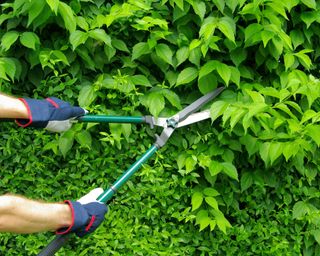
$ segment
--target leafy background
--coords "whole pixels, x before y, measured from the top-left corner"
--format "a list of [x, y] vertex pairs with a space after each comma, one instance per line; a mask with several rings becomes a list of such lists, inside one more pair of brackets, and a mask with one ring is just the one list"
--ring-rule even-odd
[[[18, 96], [39, 98], [55, 96], [88, 109], [91, 113], [169, 116], [203, 94], [225, 84], [227, 88], [211, 108], [212, 122], [206, 121], [177, 131], [167, 145], [121, 190], [110, 204], [110, 211], [103, 225], [87, 239], [73, 239], [58, 255], [180, 255], [320, 255], [319, 183], [318, 179], [320, 134], [318, 62], [320, 33], [319, 19], [320, 5], [314, 0], [252, 0], [214, 0], [210, 1], [190, 0], [140, 0], [118, 1], [86, 0], [59, 1], [15, 0], [2, 3], [0, 18], [0, 91]], [[159, 131], [147, 127], [124, 124], [96, 125], [77, 124], [69, 131], [61, 135], [30, 129], [18, 129], [13, 123], [1, 123], [1, 132], [1, 193], [11, 192], [46, 201], [60, 201], [67, 198], [77, 198], [96, 186], [107, 187], [154, 142], [153, 135]], [[35, 255], [51, 238], [51, 232], [32, 235], [0, 234], [0, 251], [6, 255]]]

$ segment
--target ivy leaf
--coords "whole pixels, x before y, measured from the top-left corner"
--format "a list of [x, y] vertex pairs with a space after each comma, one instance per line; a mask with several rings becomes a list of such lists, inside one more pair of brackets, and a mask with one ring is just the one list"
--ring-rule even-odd
[[233, 164], [229, 162], [223, 162], [225, 163], [221, 163], [221, 164], [223, 167], [222, 171], [230, 177], [238, 181], [238, 175], [237, 170]]
[[1, 41], [1, 46], [5, 51], [9, 50], [12, 45], [13, 44], [14, 44], [16, 40], [17, 40], [19, 36], [19, 32], [15, 31], [8, 31], [2, 36]]
[[70, 6], [63, 2], [59, 2], [59, 4], [58, 11], [62, 18], [64, 22], [65, 26], [70, 33], [75, 31], [76, 29], [76, 19], [74, 15], [74, 13]]
[[108, 35], [107, 34], [103, 29], [95, 29], [88, 32], [89, 37], [90, 37], [97, 40], [103, 41], [107, 46], [112, 47], [111, 41], [111, 37]]
[[179, 73], [177, 80], [176, 86], [178, 86], [182, 84], [186, 84], [191, 82], [197, 78], [198, 74], [198, 70], [196, 68], [192, 67], [187, 67], [189, 68], [185, 68], [181, 73]]
[[191, 200], [192, 210], [193, 211], [199, 208], [201, 205], [203, 201], [203, 195], [199, 192], [195, 192], [192, 196]]
[[155, 48], [157, 56], [159, 57], [167, 63], [171, 65], [173, 65], [172, 59], [173, 55], [172, 51], [168, 45], [164, 44], [157, 44]]
[[86, 41], [88, 37], [88, 34], [85, 32], [81, 32], [83, 31], [76, 30], [70, 34], [70, 36], [69, 40], [72, 46], [72, 49], [75, 50], [80, 44], [84, 44]]
[[20, 40], [21, 44], [28, 48], [35, 50], [36, 49], [36, 45], [38, 45], [40, 44], [40, 40], [38, 36], [35, 33], [31, 32], [23, 32], [20, 36]]

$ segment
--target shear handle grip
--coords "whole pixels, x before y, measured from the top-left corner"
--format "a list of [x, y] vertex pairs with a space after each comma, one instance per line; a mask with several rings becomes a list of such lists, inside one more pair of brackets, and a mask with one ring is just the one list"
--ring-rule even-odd
[[57, 251], [64, 246], [69, 239], [71, 235], [71, 233], [67, 233], [67, 234], [60, 235], [56, 235], [56, 236], [40, 253], [36, 256], [54, 256]]

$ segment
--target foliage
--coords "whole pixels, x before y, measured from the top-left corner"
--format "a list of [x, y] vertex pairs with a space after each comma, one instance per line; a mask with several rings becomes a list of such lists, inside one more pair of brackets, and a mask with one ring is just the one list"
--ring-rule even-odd
[[[76, 0], [67, 1], [55, 0], [12, 0], [1, 4], [0, 25], [0, 89], [13, 94], [39, 98], [53, 95], [87, 108], [91, 113], [168, 116], [175, 113], [202, 94], [224, 85], [228, 88], [210, 107], [212, 120], [178, 130], [168, 144], [111, 202], [111, 210], [104, 225], [90, 238], [72, 242], [64, 251], [69, 255], [104, 254], [131, 255], [318, 255], [320, 250], [319, 193], [317, 176], [319, 169], [320, 119], [319, 112], [320, 83], [317, 77], [319, 49], [319, 3], [313, 0], [289, 0], [280, 2], [275, 0], [214, 0], [210, 1], [192, 0], [130, 0], [126, 1]], [[1, 162], [2, 166], [1, 183], [2, 190], [51, 201], [78, 197], [97, 185], [106, 187], [143, 152], [152, 144], [152, 135], [156, 132], [147, 127], [114, 124], [106, 125], [91, 125], [77, 124], [69, 131], [61, 135], [31, 130], [18, 130], [11, 124], [2, 125]], [[24, 236], [0, 235], [2, 250], [6, 250], [6, 255], [21, 255], [16, 248], [24, 248], [27, 255], [37, 252], [48, 240], [48, 234]]]

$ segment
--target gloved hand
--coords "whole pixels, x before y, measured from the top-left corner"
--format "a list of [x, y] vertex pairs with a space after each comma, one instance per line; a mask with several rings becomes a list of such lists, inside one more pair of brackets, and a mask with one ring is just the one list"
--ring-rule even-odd
[[106, 205], [97, 201], [96, 200], [103, 191], [104, 190], [100, 188], [98, 188], [93, 190], [83, 197], [77, 201], [70, 201], [68, 200], [64, 202], [70, 206], [72, 213], [72, 223], [69, 227], [60, 229], [55, 233], [60, 234], [65, 234], [71, 232], [75, 232], [77, 236], [82, 237], [92, 232], [101, 224], [104, 219], [104, 215], [106, 214], [108, 209]]
[[71, 106], [68, 102], [63, 101], [57, 98], [52, 97], [42, 100], [23, 98], [18, 99], [24, 103], [28, 111], [29, 119], [16, 119], [17, 124], [23, 127], [31, 127], [44, 128], [50, 131], [56, 132], [60, 132], [68, 130], [72, 125], [70, 121], [75, 118], [86, 114], [86, 112], [83, 108]]

